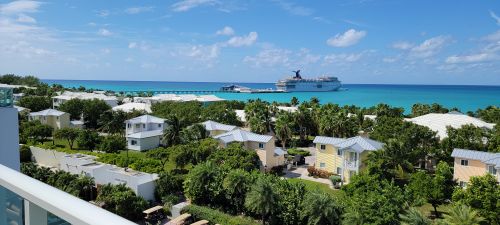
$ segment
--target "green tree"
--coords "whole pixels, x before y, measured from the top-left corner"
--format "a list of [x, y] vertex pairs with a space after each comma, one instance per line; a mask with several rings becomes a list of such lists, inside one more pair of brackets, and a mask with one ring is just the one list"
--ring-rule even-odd
[[104, 113], [105, 112], [111, 109], [111, 108], [105, 101], [97, 99], [94, 99], [90, 100], [83, 100], [83, 115], [85, 127], [89, 129], [95, 129], [99, 128], [98, 126], [98, 122], [101, 117]]
[[222, 171], [219, 166], [211, 162], [206, 162], [206, 163], [195, 166], [188, 174], [184, 183], [184, 192], [187, 197], [195, 204], [207, 205], [211, 205], [216, 206], [221, 204], [225, 199], [223, 190], [222, 185], [223, 176]]
[[271, 118], [270, 107], [269, 103], [263, 101], [259, 99], [257, 99], [246, 104], [245, 108], [245, 112], [246, 120], [252, 132], [255, 132], [260, 134], [264, 134], [270, 131], [270, 126]]
[[167, 146], [170, 146], [175, 145], [180, 143], [180, 132], [182, 128], [181, 122], [177, 116], [173, 115], [168, 118], [167, 120], [168, 125], [164, 132], [162, 139], [163, 144]]
[[447, 201], [451, 199], [455, 187], [455, 183], [453, 180], [453, 173], [451, 169], [447, 163], [441, 160], [437, 165], [435, 174], [430, 183], [428, 184], [430, 188], [428, 195], [428, 202], [433, 206], [434, 210], [436, 216], [438, 216], [437, 206], [443, 204]]
[[406, 210], [404, 214], [400, 214], [401, 224], [404, 225], [431, 225], [432, 223], [433, 222], [429, 219], [417, 209], [413, 207], [407, 210]]
[[255, 151], [251, 151], [244, 149], [242, 145], [238, 143], [232, 143], [228, 147], [219, 149], [209, 156], [207, 160], [211, 161], [220, 166], [226, 168], [230, 170], [233, 169], [242, 169], [247, 171], [251, 171], [259, 168], [259, 157]]
[[166, 172], [168, 173], [161, 173], [159, 177], [156, 181], [155, 195], [157, 199], [163, 199], [173, 194], [178, 194], [182, 192], [183, 190], [182, 182], [184, 181], [183, 176], [179, 175], [175, 175], [170, 172]]
[[76, 140], [77, 144], [79, 147], [80, 148], [92, 151], [93, 150], [100, 144], [101, 140], [97, 132], [90, 130], [85, 129], [80, 132]]
[[32, 154], [29, 146], [25, 145], [20, 145], [20, 161], [21, 163], [26, 162], [31, 162], [32, 158]]
[[142, 213], [148, 205], [146, 201], [141, 197], [137, 196], [131, 189], [125, 186], [125, 184], [115, 185], [109, 184], [105, 184], [100, 187], [98, 195], [96, 201], [104, 204], [103, 208], [118, 215], [133, 221], [137, 220], [142, 219], [143, 215]]
[[106, 136], [102, 141], [100, 145], [100, 150], [104, 151], [108, 153], [115, 153], [119, 151], [120, 150], [124, 150], [126, 147], [126, 142], [125, 138], [120, 136], [114, 135], [109, 135], [111, 136]]
[[81, 130], [77, 128], [61, 128], [63, 129], [56, 130], [54, 133], [54, 137], [59, 139], [63, 139], [67, 140], [70, 149], [73, 149], [74, 143], [80, 134]]
[[479, 215], [487, 220], [490, 224], [499, 224], [500, 207], [500, 187], [495, 177], [489, 174], [483, 176], [477, 177], [471, 177], [466, 189], [456, 189], [453, 195], [453, 201], [460, 204], [464, 204], [471, 207], [478, 212]]
[[293, 106], [297, 106], [299, 103], [298, 97], [297, 99], [294, 95], [291, 99], [290, 104]]
[[329, 224], [333, 225], [336, 224], [340, 224], [341, 212], [340, 207], [331, 196], [323, 192], [311, 192], [305, 196], [303, 203], [302, 217], [306, 219], [308, 225], [318, 225]]
[[451, 153], [454, 148], [471, 149], [483, 150], [487, 148], [487, 144], [483, 140], [488, 138], [488, 132], [483, 129], [470, 124], [471, 125], [464, 125], [460, 128], [456, 129], [457, 128], [447, 127], [447, 131], [448, 137], [444, 138], [441, 143], [442, 154], [444, 159], [448, 161], [452, 161]]
[[262, 223], [264, 225], [266, 222], [269, 216], [273, 214], [278, 197], [274, 192], [272, 187], [270, 183], [266, 182], [266, 180], [262, 179], [258, 179], [255, 184], [251, 186], [250, 190], [247, 194], [245, 201], [245, 206], [248, 210], [257, 214], [261, 215]]
[[228, 210], [234, 213], [239, 213], [243, 212], [244, 208], [245, 197], [250, 188], [251, 178], [249, 173], [245, 171], [240, 169], [230, 170], [224, 179], [222, 184], [224, 189], [225, 194], [228, 201]]
[[215, 102], [208, 105], [202, 108], [202, 113], [201, 117], [205, 120], [210, 120], [225, 124], [228, 124], [238, 126], [242, 125], [237, 116], [235, 110], [245, 106], [237, 102], [227, 101], [221, 101], [219, 102]]
[[99, 125], [101, 131], [104, 132], [112, 134], [122, 134], [124, 131], [124, 124], [128, 117], [127, 113], [120, 110], [118, 111], [109, 110], [104, 112], [98, 120], [98, 127]]
[[35, 143], [38, 142], [42, 143], [42, 142], [46, 140], [47, 138], [52, 137], [53, 131], [54, 129], [50, 126], [45, 124], [41, 124], [40, 121], [29, 121], [21, 124], [21, 135], [27, 138], [32, 138]]
[[[469, 207], [468, 206], [459, 204], [460, 205], [454, 205], [451, 209], [448, 214], [444, 216], [444, 222], [449, 225], [479, 225], [484, 219], [478, 215], [476, 211]], [[496, 222], [498, 223], [498, 219]]]
[[201, 122], [202, 117], [200, 115], [203, 109], [201, 103], [196, 101], [180, 102], [168, 101], [164, 102], [153, 104], [151, 108], [153, 112], [152, 114], [161, 118], [166, 118], [168, 119], [173, 117], [177, 118], [179, 125], [179, 130], [184, 127], [190, 126], [190, 125]]
[[25, 96], [19, 100], [19, 106], [30, 109], [31, 112], [36, 112], [51, 108], [52, 108], [52, 100], [50, 97], [42, 96]]
[[478, 109], [476, 112], [477, 116], [481, 119], [487, 122], [493, 123], [500, 124], [500, 108], [496, 106], [489, 106], [484, 109]]
[[193, 124], [193, 125], [183, 128], [180, 132], [180, 142], [186, 144], [199, 141], [199, 140], [204, 139], [207, 137], [207, 132], [205, 128], [202, 124]]
[[84, 101], [83, 101], [80, 99], [74, 98], [76, 99], [71, 99], [62, 103], [59, 107], [58, 109], [61, 111], [66, 112], [70, 114], [70, 119], [73, 120], [80, 120], [83, 112], [84, 106]]
[[276, 136], [280, 141], [282, 145], [283, 148], [286, 148], [286, 142], [292, 138], [292, 133], [293, 121], [292, 114], [287, 112], [280, 112], [277, 117], [276, 119], [275, 126], [275, 130]]

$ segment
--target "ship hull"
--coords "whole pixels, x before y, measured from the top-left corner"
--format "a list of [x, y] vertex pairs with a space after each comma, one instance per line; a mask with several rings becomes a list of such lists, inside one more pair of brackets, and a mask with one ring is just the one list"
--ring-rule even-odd
[[286, 82], [282, 83], [277, 83], [276, 86], [278, 90], [281, 90], [285, 92], [326, 92], [337, 91], [341, 88], [341, 83], [337, 81], [338, 82], [296, 82], [290, 83]]

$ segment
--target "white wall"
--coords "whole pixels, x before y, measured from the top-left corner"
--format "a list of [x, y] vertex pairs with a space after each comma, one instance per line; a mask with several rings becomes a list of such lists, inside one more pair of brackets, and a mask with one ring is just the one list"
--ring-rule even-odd
[[0, 163], [8, 167], [18, 171], [20, 170], [19, 144], [19, 137], [18, 116], [18, 112], [16, 108], [10, 107], [0, 107]]
[[[151, 137], [138, 139], [136, 138], [127, 138], [127, 143], [128, 149], [133, 150], [140, 151], [152, 149], [159, 147], [160, 143], [160, 136], [155, 136]], [[137, 141], [136, 145], [131, 145], [131, 141], [133, 140]]]
[[61, 170], [60, 164], [62, 160], [62, 159], [67, 153], [55, 151], [56, 150], [47, 150], [37, 147], [31, 146], [30, 148], [31, 150], [34, 162], [35, 162], [44, 166], [57, 168]]

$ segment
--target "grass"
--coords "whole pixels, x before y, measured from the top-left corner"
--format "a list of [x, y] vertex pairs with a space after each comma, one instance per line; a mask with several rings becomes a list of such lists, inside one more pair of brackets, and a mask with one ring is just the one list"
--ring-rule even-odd
[[330, 188], [330, 186], [326, 184], [312, 181], [298, 178], [290, 178], [289, 181], [293, 183], [302, 183], [305, 185], [306, 189], [310, 191], [314, 191], [319, 190], [325, 192], [334, 196], [339, 196], [340, 194], [338, 190], [333, 190], [335, 189]]
[[[429, 218], [431, 218], [432, 217], [434, 213], [434, 209], [431, 204], [427, 203], [419, 207], [417, 207], [418, 210]], [[443, 205], [439, 205], [437, 208], [438, 211], [442, 218], [443, 215], [448, 213], [451, 207], [451, 205], [447, 204]]]

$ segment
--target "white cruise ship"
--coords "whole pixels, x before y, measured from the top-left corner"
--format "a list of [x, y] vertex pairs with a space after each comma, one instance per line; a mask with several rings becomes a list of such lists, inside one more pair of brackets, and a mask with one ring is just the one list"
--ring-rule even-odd
[[281, 80], [276, 83], [276, 88], [284, 92], [316, 92], [337, 91], [341, 87], [341, 83], [337, 77], [326, 76], [324, 77], [320, 77], [312, 79], [306, 79], [302, 78], [300, 74], [300, 70], [295, 71], [295, 76]]

